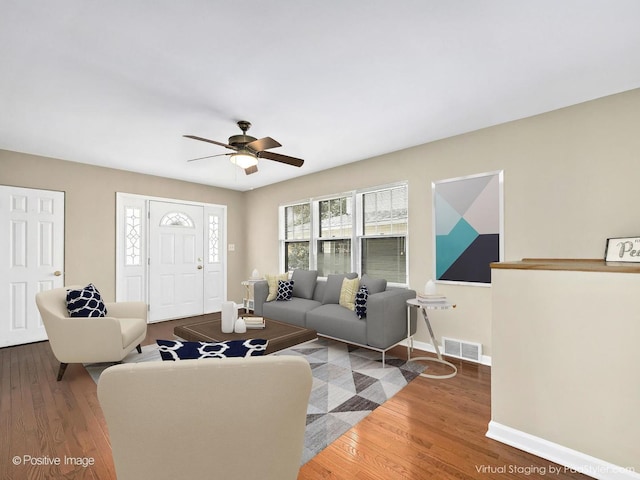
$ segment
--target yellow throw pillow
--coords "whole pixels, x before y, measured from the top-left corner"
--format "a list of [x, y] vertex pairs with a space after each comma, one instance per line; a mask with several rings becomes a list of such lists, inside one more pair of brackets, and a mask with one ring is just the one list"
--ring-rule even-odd
[[349, 279], [345, 278], [342, 283], [339, 301], [340, 305], [353, 311], [355, 311], [355, 299], [357, 292], [359, 288], [359, 278]]
[[269, 302], [275, 300], [277, 296], [278, 286], [278, 281], [281, 280], [285, 281], [288, 280], [288, 273], [282, 273], [284, 274], [268, 275], [270, 274], [265, 275], [269, 288], [269, 292], [266, 301]]

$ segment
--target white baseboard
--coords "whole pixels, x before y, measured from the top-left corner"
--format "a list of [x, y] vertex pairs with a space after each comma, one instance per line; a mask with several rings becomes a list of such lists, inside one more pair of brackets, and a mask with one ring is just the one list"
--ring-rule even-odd
[[495, 422], [491, 420], [486, 436], [492, 439], [556, 463], [562, 466], [560, 472], [551, 472], [551, 465], [546, 473], [561, 473], [575, 471], [600, 480], [640, 480], [640, 475], [630, 467], [618, 466], [580, 452]]
[[[435, 353], [435, 349], [431, 343], [423, 342], [415, 340], [414, 339], [413, 344], [414, 348], [420, 350], [432, 353]], [[491, 366], [491, 357], [486, 355], [482, 355], [480, 363], [487, 366]], [[407, 341], [406, 339], [401, 342], [402, 345], [407, 346]], [[443, 348], [439, 345], [441, 352]], [[458, 358], [456, 357], [449, 357], [452, 358]]]

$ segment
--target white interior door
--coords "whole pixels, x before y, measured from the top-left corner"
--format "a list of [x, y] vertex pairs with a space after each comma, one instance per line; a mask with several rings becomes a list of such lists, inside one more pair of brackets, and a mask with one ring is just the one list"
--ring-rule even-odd
[[64, 262], [64, 193], [60, 192], [14, 187], [0, 186], [0, 253], [0, 287], [0, 347], [33, 342], [48, 339], [35, 303], [35, 296], [37, 292], [64, 286], [63, 266]]
[[149, 207], [149, 322], [204, 314], [203, 288], [204, 284], [204, 231], [203, 226], [204, 206], [156, 201], [151, 201]]

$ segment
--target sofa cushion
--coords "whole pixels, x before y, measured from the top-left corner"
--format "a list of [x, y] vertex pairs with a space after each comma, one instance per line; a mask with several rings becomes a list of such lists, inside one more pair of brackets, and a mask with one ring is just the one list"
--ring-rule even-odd
[[342, 285], [339, 302], [339, 305], [355, 312], [355, 300], [356, 294], [359, 288], [359, 281], [357, 278], [353, 279], [349, 279], [345, 278]]
[[278, 280], [278, 287], [276, 300], [281, 301], [287, 301], [291, 300], [294, 286], [294, 281], [290, 280]]
[[387, 281], [384, 279], [379, 279], [371, 277], [366, 274], [364, 274], [361, 279], [360, 284], [367, 286], [369, 294], [371, 295], [385, 291], [387, 286]]
[[290, 301], [284, 302], [270, 302], [263, 305], [262, 316], [287, 323], [305, 327], [305, 317], [307, 312], [321, 305], [318, 301], [299, 298], [294, 296]]
[[265, 275], [269, 288], [268, 295], [266, 301], [269, 302], [274, 300], [277, 298], [278, 284], [279, 280], [288, 280], [288, 273], [284, 273], [282, 274], [278, 274], [274, 275], [270, 274]]
[[156, 341], [159, 346], [159, 350], [162, 360], [178, 360], [212, 358], [246, 357], [253, 356], [259, 356], [263, 355], [268, 345], [268, 341], [264, 339], [234, 340], [222, 342], [196, 342], [164, 340], [159, 340]]
[[365, 319], [358, 319], [355, 312], [335, 304], [326, 304], [318, 307], [308, 312], [306, 319], [306, 327], [315, 330], [323, 335], [362, 345], [367, 345], [367, 323]]
[[67, 290], [66, 299], [68, 313], [70, 317], [106, 317], [107, 310], [99, 292], [95, 286], [90, 283], [86, 287], [79, 289], [71, 289]]
[[352, 279], [357, 278], [357, 273], [354, 272], [346, 274], [328, 274], [324, 294], [322, 301], [323, 304], [338, 304], [340, 299], [340, 295], [342, 287], [342, 283], [345, 278]]
[[312, 299], [313, 297], [315, 287], [318, 274], [317, 270], [305, 270], [297, 269], [293, 271], [291, 279], [295, 282], [293, 288], [293, 296], [305, 299]]
[[355, 302], [355, 310], [357, 317], [361, 319], [366, 317], [367, 305], [368, 293], [368, 289], [366, 285], [361, 285], [356, 295]]

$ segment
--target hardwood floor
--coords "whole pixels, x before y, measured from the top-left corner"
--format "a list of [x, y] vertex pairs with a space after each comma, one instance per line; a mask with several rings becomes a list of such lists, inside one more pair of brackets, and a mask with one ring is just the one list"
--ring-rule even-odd
[[[464, 362], [456, 362], [460, 373], [449, 380], [435, 380], [419, 377], [301, 468], [298, 480], [325, 479], [341, 480], [450, 479], [528, 479], [549, 476], [555, 479], [587, 479], [583, 475], [567, 472], [557, 465], [484, 437], [490, 417], [490, 368]], [[96, 396], [96, 385], [81, 365], [69, 365], [62, 382], [56, 382], [58, 363], [52, 355], [48, 341], [0, 349], [0, 480], [46, 479], [84, 479], [111, 480], [116, 478], [106, 425]], [[150, 325], [144, 345], [154, 343], [157, 338], [172, 338], [174, 326], [188, 322], [177, 320]], [[397, 356], [406, 356], [406, 349], [398, 347], [391, 353]], [[558, 468], [559, 472], [551, 474], [550, 467]]]

